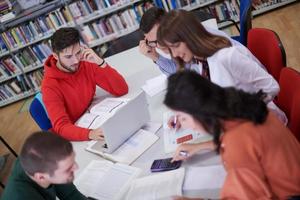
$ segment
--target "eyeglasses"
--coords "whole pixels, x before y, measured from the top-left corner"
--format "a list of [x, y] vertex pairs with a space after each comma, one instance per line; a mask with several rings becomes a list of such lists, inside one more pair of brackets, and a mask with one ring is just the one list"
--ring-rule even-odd
[[157, 42], [158, 44], [157, 40], [153, 41], [150, 41], [146, 40], [146, 44], [150, 47], [154, 47], [153, 48], [157, 47]]

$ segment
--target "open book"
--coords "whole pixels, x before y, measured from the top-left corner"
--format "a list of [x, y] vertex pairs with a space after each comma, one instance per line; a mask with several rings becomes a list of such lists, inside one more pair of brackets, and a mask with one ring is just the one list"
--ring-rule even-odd
[[86, 150], [101, 156], [106, 159], [115, 162], [122, 162], [120, 163], [130, 164], [134, 161], [144, 152], [154, 144], [159, 138], [158, 136], [151, 132], [141, 129], [138, 131], [120, 146], [117, 150], [110, 154], [103, 151], [103, 146], [100, 142], [96, 141], [90, 141], [87, 147]]
[[145, 199], [149, 200], [168, 199], [173, 196], [182, 196], [182, 189], [185, 172], [184, 168], [179, 168], [179, 169], [171, 171], [159, 173], [154, 175], [149, 176], [136, 179], [132, 181], [129, 191], [124, 199], [129, 200], [138, 200]]
[[120, 108], [124, 105], [129, 101], [129, 99], [123, 98], [107, 98], [97, 104], [92, 106], [89, 110], [80, 117], [75, 124], [80, 127], [84, 128], [95, 129], [100, 127], [103, 123], [106, 120], [112, 115]]
[[80, 192], [86, 196], [91, 197], [95, 199], [108, 200], [113, 200], [124, 199], [122, 198], [128, 190], [132, 181], [141, 173], [141, 169], [118, 163], [115, 164], [111, 162], [107, 161], [102, 161], [92, 160], [89, 164], [75, 180], [74, 183]]
[[170, 129], [167, 124], [169, 119], [173, 114], [170, 112], [166, 112], [163, 117], [163, 121], [164, 133], [163, 132], [164, 140], [164, 145], [165, 153], [170, 153], [175, 151], [178, 146], [182, 143], [197, 143], [210, 141], [212, 140], [212, 136], [205, 133], [201, 133], [188, 129], [180, 129], [176, 130], [174, 129]]

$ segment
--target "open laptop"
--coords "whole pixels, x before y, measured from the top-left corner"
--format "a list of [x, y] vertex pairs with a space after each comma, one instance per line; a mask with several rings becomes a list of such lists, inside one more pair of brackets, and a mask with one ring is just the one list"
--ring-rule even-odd
[[137, 95], [134, 99], [132, 99], [119, 109], [116, 112], [116, 113], [104, 122], [101, 127], [104, 133], [105, 142], [101, 141], [97, 142], [92, 146], [90, 148], [97, 151], [101, 151], [107, 153], [111, 153], [115, 151], [119, 147], [137, 131], [145, 124], [150, 120], [150, 116], [147, 103], [145, 92], [141, 92], [141, 93]]

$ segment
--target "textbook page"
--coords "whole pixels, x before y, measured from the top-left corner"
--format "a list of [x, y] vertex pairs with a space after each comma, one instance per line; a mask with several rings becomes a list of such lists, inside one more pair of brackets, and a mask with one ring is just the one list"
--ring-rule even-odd
[[98, 128], [109, 118], [121, 107], [126, 104], [129, 100], [130, 99], [124, 98], [105, 98], [105, 99], [93, 106], [77, 120], [75, 124], [80, 127], [85, 128], [94, 129]]
[[100, 143], [102, 142], [97, 141], [91, 141], [86, 149], [86, 150], [97, 154], [101, 156], [106, 159], [110, 160], [114, 162], [120, 162], [126, 164], [130, 164], [135, 161], [138, 157], [155, 143], [159, 138], [158, 136], [150, 132], [140, 129], [115, 151], [112, 154], [104, 153]]
[[92, 107], [91, 106], [90, 113], [92, 113], [98, 115], [104, 115], [107, 113], [113, 113], [117, 111], [115, 110], [119, 110], [118, 109], [129, 101], [129, 99], [125, 98], [107, 98], [97, 104]]
[[127, 194], [125, 200], [139, 200], [144, 199], [151, 200], [164, 199], [168, 199], [172, 196], [176, 195], [181, 196], [182, 194], [182, 188], [184, 177], [185, 172], [184, 168], [179, 168], [179, 169], [166, 172], [163, 172], [153, 175], [136, 179], [133, 181]]
[[114, 164], [108, 161], [101, 161], [93, 160], [84, 170], [74, 182], [80, 192], [82, 192], [85, 196], [103, 200], [117, 200], [124, 196], [130, 186], [131, 182], [141, 173], [141, 169], [118, 163]]
[[212, 140], [212, 136], [208, 134], [204, 133], [195, 132], [194, 130], [186, 129], [179, 129], [177, 130], [169, 128], [167, 124], [169, 119], [173, 114], [169, 111], [164, 113], [163, 120], [163, 126], [164, 130], [163, 134], [164, 138], [164, 145], [165, 153], [170, 153], [175, 151], [178, 146], [182, 143], [198, 143], [210, 141]]
[[146, 83], [142, 88], [148, 95], [152, 97], [153, 96], [159, 93], [167, 88], [167, 76], [163, 74], [148, 80], [147, 79]]

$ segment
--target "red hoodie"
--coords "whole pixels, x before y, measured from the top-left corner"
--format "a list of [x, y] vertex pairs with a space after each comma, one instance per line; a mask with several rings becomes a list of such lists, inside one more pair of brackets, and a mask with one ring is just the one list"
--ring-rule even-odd
[[45, 72], [41, 90], [43, 100], [53, 127], [52, 130], [68, 140], [73, 140], [77, 141], [84, 140], [88, 140], [89, 129], [79, 127], [74, 124], [87, 109], [89, 106], [94, 96], [97, 85], [103, 89], [116, 96], [120, 96], [128, 93], [128, 87], [123, 77], [114, 69], [108, 65], [103, 68], [95, 64], [84, 61], [81, 61], [78, 71], [74, 73], [63, 72], [56, 67], [57, 60], [51, 55], [46, 61], [44, 66], [45, 68]]

